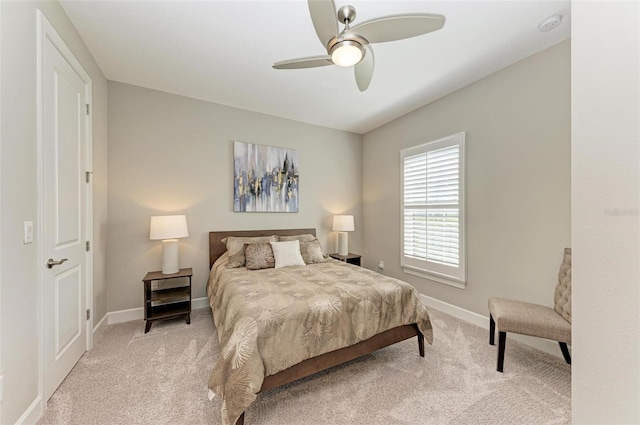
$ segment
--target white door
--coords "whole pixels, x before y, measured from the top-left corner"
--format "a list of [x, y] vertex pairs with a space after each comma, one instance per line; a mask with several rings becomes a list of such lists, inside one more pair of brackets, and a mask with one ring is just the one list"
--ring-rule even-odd
[[45, 401], [51, 396], [86, 350], [86, 279], [85, 243], [86, 239], [86, 184], [85, 180], [87, 139], [86, 98], [85, 82], [47, 36], [43, 39], [43, 94], [42, 98], [43, 118], [43, 246], [44, 260], [54, 264], [44, 264], [44, 309]]

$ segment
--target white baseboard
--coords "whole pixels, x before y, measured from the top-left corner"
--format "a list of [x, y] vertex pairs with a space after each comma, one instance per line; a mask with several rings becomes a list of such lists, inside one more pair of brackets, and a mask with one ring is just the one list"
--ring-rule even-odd
[[[108, 325], [115, 324], [135, 320], [140, 320], [144, 318], [144, 311], [143, 307], [136, 308], [116, 311], [107, 313], [108, 321]], [[205, 308], [209, 308], [209, 302], [207, 297], [198, 298], [192, 299], [192, 310], [200, 309]]]
[[489, 319], [479, 314], [462, 308], [445, 302], [428, 296], [423, 294], [420, 294], [425, 304], [430, 307], [464, 321], [471, 323], [480, 327], [488, 329], [488, 323]]
[[[427, 306], [452, 316], [456, 318], [473, 324], [487, 330], [489, 329], [489, 317], [485, 316], [425, 295], [421, 294], [422, 299]], [[544, 339], [509, 333], [508, 337], [561, 358], [562, 355], [557, 342]], [[141, 307], [137, 308], [117, 311], [107, 313], [108, 321], [108, 325], [134, 320], [141, 320], [144, 316], [144, 309]], [[207, 296], [206, 297], [192, 299], [192, 309], [210, 308]], [[104, 320], [103, 318], [96, 328], [98, 328]], [[95, 328], [94, 330], [94, 339], [95, 337]]]
[[[461, 320], [468, 322], [487, 330], [489, 329], [489, 317], [465, 309], [425, 295], [420, 294], [426, 306], [442, 312]], [[510, 333], [507, 333], [508, 337], [535, 348], [548, 353], [563, 358], [557, 342], [545, 339]], [[487, 345], [488, 343], [488, 333], [487, 335]]]
[[108, 324], [110, 325], [135, 320], [139, 320], [144, 318], [144, 310], [143, 307], [137, 308], [115, 311], [107, 313], [108, 319]]
[[108, 314], [105, 314], [103, 317], [97, 324], [93, 329], [93, 339], [94, 345], [96, 341], [97, 342], [102, 335], [108, 323]]
[[38, 420], [39, 420], [43, 413], [43, 408], [42, 399], [39, 394], [36, 398], [16, 422], [16, 425], [29, 425], [36, 424]]
[[192, 300], [192, 308], [193, 310], [205, 308], [210, 308], [210, 306], [209, 301], [207, 297], [203, 297], [199, 298], [196, 298]]

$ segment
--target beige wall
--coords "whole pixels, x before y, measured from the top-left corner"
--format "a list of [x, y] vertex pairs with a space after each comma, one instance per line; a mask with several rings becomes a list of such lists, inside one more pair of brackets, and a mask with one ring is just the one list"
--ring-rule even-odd
[[[385, 273], [412, 283], [422, 293], [462, 308], [487, 316], [487, 299], [492, 296], [510, 297], [550, 305], [553, 301], [553, 292], [564, 247], [570, 246], [570, 43], [565, 41], [364, 135], [363, 144], [363, 202], [365, 237], [364, 264], [374, 269], [380, 259], [385, 261]], [[400, 267], [400, 150], [457, 133], [467, 131], [466, 151], [468, 282], [463, 290], [404, 273]]]
[[[323, 247], [334, 253], [336, 249], [335, 232], [330, 231], [332, 214], [347, 212], [355, 215], [357, 231], [349, 234], [352, 251], [360, 252], [362, 248], [361, 199], [361, 135], [329, 129], [119, 83], [109, 82], [109, 160], [108, 299], [109, 312], [142, 306], [142, 279], [147, 271], [161, 269], [161, 242], [149, 240], [149, 220], [152, 215], [186, 213], [190, 236], [180, 242], [180, 266], [194, 268], [193, 297], [204, 297], [208, 270], [208, 231], [226, 230], [315, 227]], [[300, 167], [300, 213], [233, 213], [233, 144], [234, 140], [289, 148], [298, 150]]]
[[635, 2], [574, 2], [572, 6], [572, 226], [574, 255], [573, 264], [573, 317], [572, 418], [574, 424], [640, 424], [640, 215], [640, 5]]
[[[0, 420], [1, 424], [14, 424], [38, 397], [38, 329], [37, 318], [40, 313], [37, 301], [37, 271], [40, 266], [37, 262], [38, 239], [28, 245], [22, 245], [23, 221], [32, 220], [37, 230], [37, 199], [36, 30], [36, 7], [41, 9], [91, 77], [93, 84], [93, 136], [95, 181], [94, 192], [94, 222], [97, 229], [105, 228], [106, 219], [106, 100], [107, 82], [94, 60], [60, 6], [58, 2], [11, 2], [1, 1], [1, 27], [2, 147], [0, 192], [2, 197], [1, 229], [2, 239], [0, 247], [2, 260], [1, 279], [2, 303], [0, 320], [2, 343], [2, 369], [0, 373], [4, 374], [4, 396]], [[96, 296], [95, 311], [103, 315], [106, 311], [104, 265], [104, 233], [96, 232], [94, 290]]]

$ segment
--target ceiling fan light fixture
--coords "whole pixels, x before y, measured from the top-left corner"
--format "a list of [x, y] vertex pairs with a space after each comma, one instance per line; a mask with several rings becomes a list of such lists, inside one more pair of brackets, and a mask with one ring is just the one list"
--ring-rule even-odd
[[357, 64], [363, 59], [365, 52], [363, 46], [357, 42], [349, 40], [336, 43], [331, 49], [330, 53], [332, 61], [335, 65], [343, 67], [349, 67]]

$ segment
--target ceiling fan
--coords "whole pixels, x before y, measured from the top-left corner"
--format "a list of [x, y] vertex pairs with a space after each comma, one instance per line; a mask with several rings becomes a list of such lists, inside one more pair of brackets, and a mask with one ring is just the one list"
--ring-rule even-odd
[[[356, 82], [360, 91], [364, 91], [368, 88], [372, 78], [374, 67], [374, 55], [370, 43], [376, 43], [400, 40], [417, 36], [441, 29], [445, 22], [445, 16], [434, 14], [416, 14], [385, 16], [367, 21], [350, 28], [356, 16], [355, 8], [350, 5], [342, 6], [337, 12], [337, 21], [334, 0], [308, 0], [309, 10], [314, 27], [320, 41], [327, 51], [327, 55], [308, 57], [277, 62], [273, 64], [273, 69], [295, 69], [319, 67], [331, 65], [336, 65], [344, 67], [354, 66]], [[338, 21], [344, 25], [344, 29], [340, 33], [338, 29]]]

